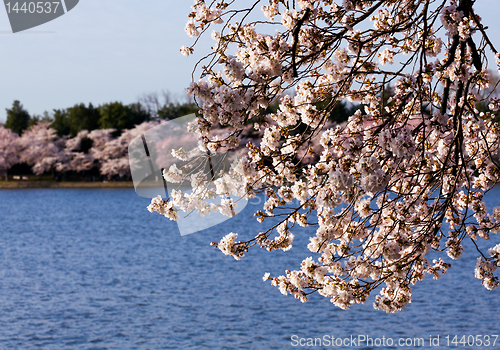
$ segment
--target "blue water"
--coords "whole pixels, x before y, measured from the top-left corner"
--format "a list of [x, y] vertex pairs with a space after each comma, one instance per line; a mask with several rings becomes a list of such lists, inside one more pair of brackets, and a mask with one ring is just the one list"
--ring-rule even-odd
[[[446, 349], [445, 335], [491, 335], [500, 333], [500, 291], [486, 291], [473, 276], [476, 255], [471, 247], [466, 245], [465, 257], [457, 262], [439, 282], [428, 278], [414, 287], [413, 302], [399, 314], [386, 314], [372, 308], [373, 297], [364, 305], [357, 305], [347, 312], [336, 308], [325, 298], [313, 295], [305, 305], [292, 297], [281, 295], [278, 289], [261, 280], [265, 271], [277, 276], [289, 268], [298, 268], [301, 260], [310, 255], [305, 249], [311, 230], [296, 231], [296, 241], [292, 251], [268, 253], [257, 248], [239, 262], [208, 245], [230, 231], [238, 232], [242, 239], [262, 230], [251, 215], [251, 205], [235, 218], [205, 231], [181, 237], [174, 223], [145, 209], [150, 200], [138, 197], [132, 190], [4, 190], [0, 193], [0, 349], [293, 349], [292, 336], [318, 338], [325, 336], [346, 337], [364, 335], [374, 338], [425, 338], [425, 348]], [[496, 188], [487, 198], [490, 203], [500, 205], [500, 189]], [[430, 347], [428, 338], [440, 335], [440, 347]], [[360, 346], [356, 348], [369, 349], [397, 348], [380, 346]], [[494, 236], [485, 246], [492, 246], [500, 241], [499, 237]]]

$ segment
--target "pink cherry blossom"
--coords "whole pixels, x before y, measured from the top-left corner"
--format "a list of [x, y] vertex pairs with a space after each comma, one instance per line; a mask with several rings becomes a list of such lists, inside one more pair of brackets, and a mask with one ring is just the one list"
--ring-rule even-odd
[[[500, 179], [500, 126], [491, 112], [480, 112], [476, 107], [479, 102], [489, 104], [492, 111], [498, 110], [499, 100], [483, 96], [483, 90], [490, 86], [491, 78], [487, 71], [488, 55], [493, 52], [498, 66], [500, 58], [470, 0], [341, 1], [299, 0], [292, 6], [288, 1], [271, 0], [247, 8], [241, 1], [215, 1], [210, 5], [196, 0], [187, 26], [188, 34], [214, 41], [213, 50], [199, 64], [201, 75], [187, 89], [200, 106], [200, 117], [192, 126], [205, 150], [215, 149], [221, 140], [208, 137], [213, 129], [223, 127], [229, 139], [240, 138], [240, 142], [229, 142], [228, 149], [240, 144], [242, 132], [249, 125], [262, 132], [260, 141], [247, 143], [246, 153], [225, 175], [225, 181], [247, 198], [266, 192], [264, 209], [254, 213], [259, 223], [280, 213], [278, 225], [247, 238], [232, 232], [215, 244], [223, 253], [239, 259], [252, 247], [260, 246], [269, 250], [290, 249], [294, 234], [304, 226], [315, 225], [316, 231], [308, 246], [314, 257], [305, 259], [301, 267], [276, 277], [265, 276], [284, 294], [291, 294], [304, 302], [312, 291], [328, 298], [334, 305], [346, 309], [357, 303], [364, 303], [372, 292], [379, 293], [373, 307], [388, 312], [398, 312], [412, 301], [412, 286], [428, 275], [437, 278], [451, 267], [450, 260], [461, 258], [464, 240], [487, 239], [500, 230], [500, 210], [496, 207], [492, 216], [483, 201], [484, 194]], [[500, 284], [495, 272], [500, 260], [497, 247], [480, 255], [475, 273], [486, 288], [493, 289]], [[327, 123], [327, 116], [341, 99], [362, 104], [344, 125], [333, 126]], [[171, 205], [191, 211], [195, 203], [226, 194], [223, 185], [209, 196], [176, 193]], [[428, 253], [443, 250], [447, 253], [439, 260], [429, 262]], [[280, 102], [278, 113], [264, 113], [275, 100]], [[383, 97], [388, 85], [394, 88], [389, 99]], [[211, 40], [203, 34], [216, 31]], [[304, 154], [311, 156], [306, 162]]]

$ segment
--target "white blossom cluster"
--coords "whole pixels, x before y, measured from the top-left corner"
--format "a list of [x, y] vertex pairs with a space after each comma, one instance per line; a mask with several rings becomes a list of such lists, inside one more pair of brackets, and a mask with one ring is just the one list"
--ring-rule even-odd
[[175, 208], [172, 203], [173, 202], [166, 202], [162, 200], [161, 196], [159, 196], [155, 198], [154, 197], [151, 203], [148, 207], [147, 209], [151, 212], [157, 212], [162, 215], [163, 215], [171, 220], [178, 220], [177, 210]]
[[[493, 112], [499, 110], [500, 102], [494, 97], [488, 101], [483, 92], [490, 84], [486, 55], [490, 50], [500, 58], [470, 0], [425, 1], [421, 0], [378, 1], [368, 0], [303, 0], [291, 3], [285, 0], [270, 0], [261, 8], [263, 20], [250, 21], [256, 8], [238, 8], [239, 1], [227, 2], [220, 0], [207, 7], [203, 1], [197, 1], [186, 29], [190, 35], [197, 35], [222, 22], [212, 36], [215, 43], [202, 68], [201, 80], [192, 83], [187, 90], [199, 103], [201, 115], [193, 128], [203, 149], [236, 148], [245, 126], [250, 125], [263, 133], [261, 139], [246, 144], [246, 152], [223, 178], [234, 194], [249, 197], [265, 191], [266, 199], [263, 209], [254, 214], [260, 223], [271, 217], [279, 217], [281, 222], [245, 241], [237, 241], [237, 233], [230, 233], [215, 245], [225, 254], [239, 259], [251, 246], [260, 246], [269, 250], [290, 250], [294, 231], [312, 225], [317, 229], [307, 248], [316, 256], [306, 258], [298, 270], [290, 270], [278, 277], [263, 276], [285, 294], [291, 294], [304, 302], [313, 291], [329, 298], [334, 305], [346, 309], [357, 303], [364, 303], [373, 291], [379, 292], [373, 307], [388, 312], [397, 312], [412, 302], [412, 286], [428, 275], [438, 279], [452, 265], [442, 259], [428, 261], [430, 251], [446, 251], [447, 259], [458, 259], [463, 254], [463, 240], [489, 239], [500, 228], [500, 208], [495, 208], [491, 216], [483, 200], [484, 194], [499, 180], [500, 127]], [[216, 190], [196, 191], [191, 195], [176, 193], [172, 203], [181, 210], [210, 211], [201, 204], [209, 198], [227, 195], [226, 186], [218, 185]], [[479, 258], [475, 273], [486, 288], [493, 289], [500, 283], [494, 273], [499, 263], [500, 249], [498, 245]], [[334, 126], [328, 125], [328, 116], [341, 99], [361, 105], [345, 124]], [[211, 130], [222, 126], [228, 135], [216, 138], [210, 135]], [[477, 105], [482, 102], [489, 103], [490, 112], [479, 112]], [[265, 111], [275, 100], [280, 104], [275, 114]], [[483, 44], [478, 45], [476, 36], [481, 36]], [[192, 53], [194, 46], [182, 51]], [[219, 210], [229, 215], [231, 210]], [[271, 239], [274, 230], [279, 235]]]

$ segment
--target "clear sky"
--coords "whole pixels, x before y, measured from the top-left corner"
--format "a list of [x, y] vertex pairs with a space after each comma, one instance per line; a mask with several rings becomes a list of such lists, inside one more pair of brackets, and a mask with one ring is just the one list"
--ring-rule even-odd
[[[5, 108], [9, 108], [17, 98], [31, 114], [41, 114], [46, 110], [50, 111], [54, 108], [66, 108], [80, 102], [98, 104], [111, 101], [136, 102], [142, 94], [167, 90], [180, 96], [191, 80], [191, 72], [196, 59], [183, 57], [179, 51], [180, 46], [192, 44], [192, 39], [185, 34], [184, 28], [192, 1], [154, 0], [139, 1], [135, 0], [80, 0], [79, 4], [67, 14], [40, 26], [13, 35], [6, 12], [0, 7], [0, 44], [3, 48], [0, 60], [0, 122], [5, 120]], [[205, 50], [210, 50], [210, 43], [206, 43]]]
[[[200, 54], [210, 52], [211, 40], [208, 35], [197, 49], [197, 56], [186, 58], [179, 53], [180, 46], [192, 44], [192, 39], [185, 34], [184, 27], [193, 2], [189, 0], [80, 0], [79, 4], [68, 13], [50, 22], [26, 31], [12, 34], [5, 9], [0, 9], [0, 44], [3, 48], [0, 60], [0, 122], [5, 121], [5, 109], [10, 107], [15, 99], [19, 100], [31, 114], [39, 114], [57, 108], [66, 108], [80, 102], [98, 104], [112, 101], [135, 102], [145, 93], [167, 90], [180, 96], [191, 80], [191, 70]], [[500, 19], [500, 0], [478, 0], [475, 9], [482, 16], [496, 45], [499, 46]]]

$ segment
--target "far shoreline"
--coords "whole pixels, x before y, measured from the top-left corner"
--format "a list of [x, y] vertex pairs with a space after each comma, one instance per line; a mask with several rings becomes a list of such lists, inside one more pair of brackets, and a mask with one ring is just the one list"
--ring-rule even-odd
[[43, 188], [52, 189], [63, 188], [88, 189], [96, 189], [119, 188], [129, 188], [133, 190], [134, 186], [132, 181], [123, 181], [95, 182], [77, 182], [65, 181], [61, 182], [49, 181], [23, 181], [12, 180], [8, 181], [0, 181], [0, 190], [5, 189], [45, 189]]

